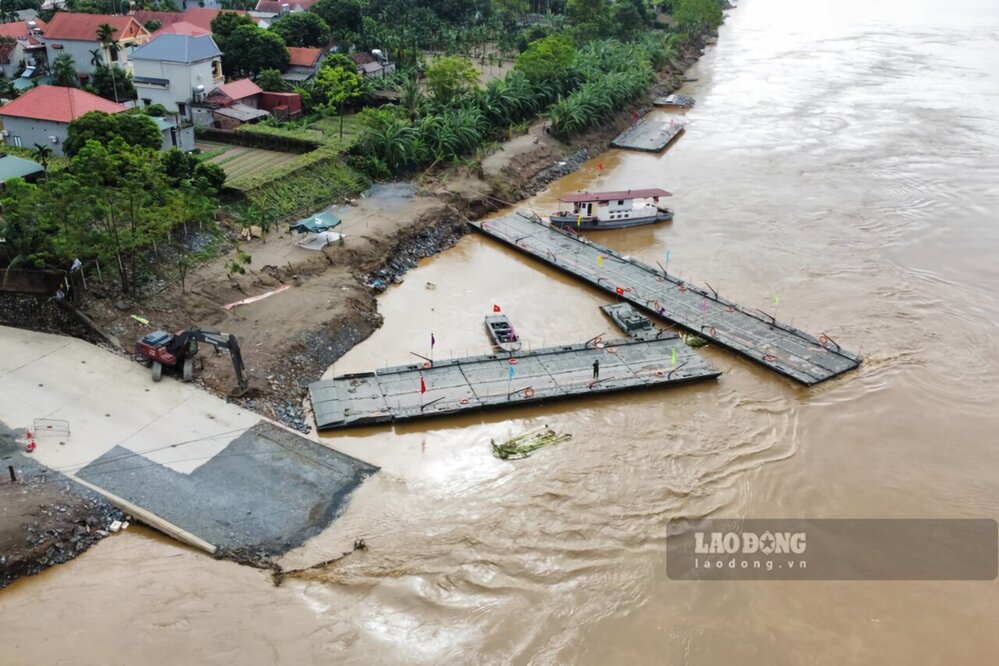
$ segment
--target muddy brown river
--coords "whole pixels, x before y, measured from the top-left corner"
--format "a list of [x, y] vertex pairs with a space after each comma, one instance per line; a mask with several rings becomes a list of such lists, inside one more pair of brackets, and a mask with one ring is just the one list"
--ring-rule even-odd
[[[663, 664], [991, 664], [999, 658], [999, 582], [677, 582], [665, 576], [666, 522], [682, 517], [934, 518], [999, 517], [999, 10], [992, 0], [907, 1], [744, 0], [682, 90], [698, 99], [683, 137], [663, 156], [608, 151], [524, 206], [550, 212], [560, 193], [662, 186], [674, 192], [675, 222], [599, 237], [599, 241], [651, 263], [671, 255], [669, 269], [746, 306], [766, 307], [800, 328], [828, 335], [866, 358], [859, 370], [811, 389], [802, 388], [717, 348], [703, 353], [724, 375], [715, 383], [331, 434], [326, 442], [383, 467], [355, 495], [344, 517], [283, 563], [298, 567], [334, 557], [362, 536], [371, 548], [276, 588], [263, 572], [206, 557], [139, 528], [105, 541], [74, 562], [19, 582], [0, 595], [0, 664], [656, 663]], [[486, 351], [482, 317], [499, 303], [530, 346], [579, 341], [613, 329], [598, 310], [602, 295], [474, 234], [411, 272], [379, 300], [386, 325], [335, 365], [336, 374], [408, 362], [436, 336], [438, 357]], [[514, 463], [494, 459], [488, 442], [543, 423], [572, 434], [571, 440]]]

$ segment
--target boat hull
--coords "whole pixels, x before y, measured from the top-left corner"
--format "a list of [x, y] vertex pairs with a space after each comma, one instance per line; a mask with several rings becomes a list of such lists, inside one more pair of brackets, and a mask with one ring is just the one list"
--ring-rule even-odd
[[653, 216], [647, 216], [624, 219], [598, 221], [594, 218], [583, 218], [579, 220], [578, 216], [553, 214], [549, 218], [550, 225], [559, 228], [569, 228], [579, 231], [595, 231], [627, 228], [667, 222], [673, 220], [673, 210], [664, 210]]
[[521, 342], [512, 327], [507, 316], [502, 315], [492, 315], [485, 317], [485, 325], [494, 347], [506, 352], [512, 352], [519, 351], [522, 346]]

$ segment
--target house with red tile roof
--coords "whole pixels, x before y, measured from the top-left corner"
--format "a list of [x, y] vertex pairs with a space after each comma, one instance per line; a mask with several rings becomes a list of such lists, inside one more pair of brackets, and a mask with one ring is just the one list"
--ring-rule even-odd
[[[69, 55], [73, 58], [77, 72], [86, 75], [93, 73], [95, 69], [93, 62], [93, 51], [100, 51], [104, 64], [127, 68], [129, 64], [128, 54], [132, 47], [146, 43], [150, 38], [150, 32], [131, 16], [123, 16], [65, 12], [57, 12], [52, 18], [43, 32], [49, 63], [62, 54]], [[114, 29], [112, 46], [105, 48], [100, 42], [97, 35], [99, 27], [104, 24], [110, 25]]]
[[270, 115], [266, 110], [258, 109], [262, 90], [256, 83], [249, 79], [241, 79], [216, 87], [208, 96], [205, 104], [212, 107], [213, 125], [225, 129], [233, 129], [244, 123], [256, 122]]
[[[258, 0], [254, 12], [261, 14], [267, 14], [273, 17], [290, 12], [304, 12], [311, 8], [318, 0]], [[287, 4], [287, 8], [283, 7]]]
[[31, 148], [36, 144], [49, 146], [55, 155], [62, 155], [62, 144], [68, 133], [68, 123], [91, 111], [101, 111], [107, 113], [118, 113], [126, 111], [126, 107], [80, 89], [47, 85], [40, 85], [29, 90], [16, 99], [0, 107], [0, 121], [3, 127], [2, 134], [7, 145]]
[[299, 47], [288, 47], [290, 57], [289, 64], [282, 75], [285, 80], [293, 84], [299, 84], [313, 77], [317, 72], [326, 53], [319, 48]]
[[[161, 25], [157, 32], [170, 25], [181, 22], [189, 24], [206, 31], [211, 32], [211, 23], [223, 10], [203, 7], [192, 7], [180, 12], [165, 12], [138, 10], [133, 12], [131, 16], [141, 23], [144, 24], [152, 20], [158, 21]], [[241, 15], [248, 14], [243, 9], [234, 12]]]
[[216, 87], [208, 96], [211, 102], [227, 106], [237, 102], [256, 108], [259, 96], [263, 91], [256, 83], [249, 79], [240, 79]]
[[206, 29], [186, 21], [178, 21], [163, 26], [151, 34], [154, 39], [163, 34], [176, 34], [197, 37], [195, 36], [211, 35], [211, 29]]
[[353, 54], [349, 56], [355, 63], [362, 77], [382, 77], [395, 72], [395, 64], [390, 62], [378, 50], [371, 53], [361, 52]]
[[46, 23], [40, 19], [35, 19], [31, 21], [22, 21], [0, 24], [0, 71], [8, 78], [13, 78], [19, 68], [19, 63], [23, 60], [28, 68], [44, 64], [46, 59], [45, 48], [41, 35]]

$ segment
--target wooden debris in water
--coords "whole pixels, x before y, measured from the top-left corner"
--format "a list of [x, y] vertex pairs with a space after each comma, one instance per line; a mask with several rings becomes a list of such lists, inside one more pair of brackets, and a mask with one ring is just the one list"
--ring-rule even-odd
[[707, 340], [694, 334], [681, 332], [679, 334], [684, 343], [690, 347], [695, 349], [700, 348], [708, 344]]
[[514, 460], [526, 458], [536, 450], [551, 445], [558, 444], [571, 438], [571, 434], [565, 433], [559, 433], [551, 429], [547, 425], [538, 429], [532, 430], [510, 439], [501, 444], [497, 444], [494, 440], [490, 440], [494, 456], [504, 460]]

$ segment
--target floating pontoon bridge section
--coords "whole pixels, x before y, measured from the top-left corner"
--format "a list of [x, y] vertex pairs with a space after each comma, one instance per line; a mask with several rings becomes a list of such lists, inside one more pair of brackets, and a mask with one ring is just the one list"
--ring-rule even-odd
[[730, 349], [768, 368], [806, 385], [816, 384], [857, 367], [862, 360], [859, 356], [842, 348], [827, 335], [815, 336], [778, 321], [762, 311], [750, 311], [722, 298], [717, 293], [693, 286], [661, 270], [632, 259], [572, 232], [557, 230], [525, 213], [516, 213], [495, 219], [473, 222], [472, 226], [487, 235], [612, 294], [651, 314], [676, 324], [712, 342]]
[[[645, 340], [630, 339], [569, 345], [503, 354], [492, 354], [387, 368], [368, 373], [352, 374], [312, 383], [309, 390], [318, 429], [323, 430], [453, 414], [469, 410], [535, 403], [542, 401], [664, 385], [672, 385], [717, 377], [720, 373], [712, 368], [674, 334], [664, 332], [657, 339]], [[593, 362], [599, 359], [599, 378], [593, 378]]]
[[650, 118], [646, 118], [622, 132], [611, 142], [611, 146], [617, 148], [656, 153], [663, 151], [670, 144], [685, 130], [683, 124], [673, 121], [664, 121]]

